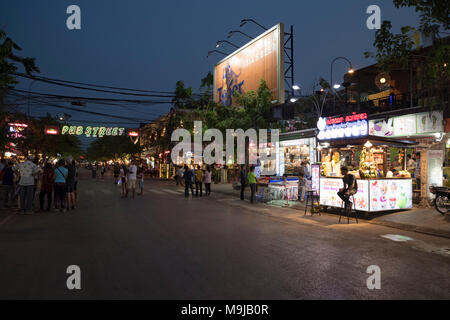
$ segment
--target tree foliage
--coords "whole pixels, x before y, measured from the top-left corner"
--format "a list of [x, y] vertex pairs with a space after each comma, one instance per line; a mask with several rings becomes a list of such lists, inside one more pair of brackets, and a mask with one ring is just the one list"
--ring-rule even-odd
[[[365, 52], [365, 56], [375, 58], [379, 66], [382, 71], [388, 72], [393, 68], [400, 68], [406, 70], [415, 70], [416, 81], [417, 85], [423, 96], [433, 97], [434, 101], [430, 102], [429, 106], [440, 105], [445, 101], [445, 93], [448, 88], [450, 76], [450, 68], [449, 64], [450, 56], [450, 42], [449, 37], [440, 38], [441, 33], [448, 34], [449, 26], [449, 4], [448, 0], [393, 0], [396, 7], [414, 7], [416, 11], [420, 13], [420, 21], [419, 26], [402, 26], [400, 34], [395, 34], [391, 32], [392, 26], [390, 21], [383, 21], [381, 28], [377, 30], [374, 45], [376, 52]], [[432, 41], [432, 45], [417, 53], [420, 48], [420, 40], [421, 36], [429, 37]]]
[[132, 142], [128, 136], [105, 136], [92, 142], [87, 151], [86, 156], [88, 160], [93, 161], [105, 161], [113, 159], [122, 158], [129, 158], [138, 155], [142, 150], [141, 146]]

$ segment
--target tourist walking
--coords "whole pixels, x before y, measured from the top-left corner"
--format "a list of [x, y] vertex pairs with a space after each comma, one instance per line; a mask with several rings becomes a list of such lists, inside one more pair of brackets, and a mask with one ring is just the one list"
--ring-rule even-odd
[[189, 195], [189, 189], [191, 190], [192, 194], [193, 197], [194, 195], [193, 185], [194, 177], [194, 173], [192, 169], [188, 169], [190, 168], [186, 165], [185, 165], [184, 169], [184, 173], [185, 191], [185, 197], [188, 197]]
[[117, 184], [119, 180], [120, 172], [119, 166], [116, 164], [115, 163], [113, 171], [114, 175], [114, 184]]
[[14, 178], [13, 163], [9, 160], [5, 165], [1, 171], [2, 180], [2, 184], [4, 189], [4, 207], [6, 208], [10, 208], [10, 203], [12, 203], [14, 198], [15, 191]]
[[71, 210], [76, 209], [75, 196], [75, 185], [76, 167], [71, 158], [67, 158], [67, 168], [68, 172], [67, 177], [67, 208], [68, 210], [73, 209]]
[[40, 210], [43, 211], [44, 209], [44, 202], [46, 196], [47, 198], [47, 211], [51, 210], [52, 199], [55, 180], [55, 174], [52, 166], [51, 163], [46, 163], [44, 167], [44, 169], [42, 177], [41, 188], [39, 196], [40, 204]]
[[197, 165], [197, 169], [195, 171], [195, 176], [196, 194], [197, 198], [199, 195], [199, 189], [200, 191], [200, 197], [202, 197], [203, 192], [202, 194], [203, 176], [203, 171], [200, 166], [201, 165]]
[[65, 161], [62, 159], [58, 161], [57, 166], [55, 170], [55, 175], [54, 192], [55, 208], [61, 212], [66, 212], [66, 208], [65, 204], [67, 189], [67, 185], [68, 169], [64, 167]]
[[250, 172], [248, 173], [248, 177], [247, 177], [249, 185], [250, 185], [251, 192], [251, 196], [250, 201], [252, 203], [254, 202], [254, 198], [256, 190], [256, 176], [254, 172], [255, 171], [255, 167], [253, 165], [250, 169]]
[[128, 197], [129, 190], [133, 191], [132, 192], [132, 199], [134, 199], [135, 195], [136, 184], [137, 180], [137, 167], [135, 163], [135, 161], [133, 161], [131, 167], [130, 165], [128, 173], [127, 186], [126, 197]]
[[137, 174], [137, 178], [138, 186], [140, 190], [140, 191], [139, 195], [143, 195], [144, 177], [144, 169], [141, 164], [138, 168]]
[[204, 176], [205, 190], [205, 195], [208, 196], [211, 194], [211, 176], [212, 174], [210, 166], [208, 165]]
[[33, 158], [32, 156], [29, 156], [27, 160], [13, 167], [13, 171], [18, 171], [20, 175], [19, 185], [20, 199], [20, 210], [22, 214], [32, 214], [32, 208], [33, 194], [35, 186], [35, 182], [34, 177], [39, 173], [39, 168], [32, 162]]

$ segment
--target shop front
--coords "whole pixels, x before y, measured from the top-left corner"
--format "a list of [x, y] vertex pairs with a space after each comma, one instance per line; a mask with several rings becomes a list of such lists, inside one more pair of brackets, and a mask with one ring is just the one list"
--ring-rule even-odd
[[350, 173], [357, 178], [357, 192], [354, 196], [356, 210], [368, 212], [378, 212], [412, 208], [412, 201], [413, 197], [411, 173], [406, 170], [406, 157], [400, 157], [395, 170], [390, 160], [390, 148], [397, 148], [402, 150], [401, 154], [406, 154], [406, 150], [413, 147], [416, 143], [412, 141], [373, 136], [369, 134], [369, 123], [366, 114], [353, 114], [345, 117], [332, 117], [319, 119], [318, 125], [319, 131], [318, 138], [321, 163], [320, 170], [319, 192], [321, 205], [327, 207], [336, 207], [341, 208], [343, 204], [337, 193], [343, 186], [341, 171], [342, 166], [348, 167]]
[[303, 130], [280, 134], [279, 138], [279, 142], [277, 150], [277, 176], [298, 176], [302, 163], [310, 165], [309, 164], [316, 162], [316, 155], [315, 151], [316, 145], [316, 129], [309, 129], [307, 130]]

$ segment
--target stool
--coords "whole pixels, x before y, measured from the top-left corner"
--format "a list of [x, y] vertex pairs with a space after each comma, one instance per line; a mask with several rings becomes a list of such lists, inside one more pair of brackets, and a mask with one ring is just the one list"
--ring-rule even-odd
[[[353, 201], [352, 201], [355, 213], [356, 222], [358, 223], [358, 219], [357, 214], [356, 205], [353, 193], [350, 197], [351, 197]], [[349, 217], [352, 210], [351, 206], [349, 209], [346, 208], [344, 209], [347, 213], [348, 223], [349, 225]], [[340, 213], [339, 219], [339, 223], [340, 223], [342, 214], [342, 210]], [[342, 203], [341, 210], [343, 205], [344, 207], [345, 202], [342, 202]]]
[[[306, 194], [305, 212], [304, 215], [306, 215], [308, 206], [308, 200], [311, 199], [311, 217], [313, 214], [314, 202], [315, 198], [318, 202], [319, 200], [319, 196], [316, 192], [315, 190], [306, 190], [305, 194]], [[321, 215], [320, 210], [319, 208], [318, 214]]]

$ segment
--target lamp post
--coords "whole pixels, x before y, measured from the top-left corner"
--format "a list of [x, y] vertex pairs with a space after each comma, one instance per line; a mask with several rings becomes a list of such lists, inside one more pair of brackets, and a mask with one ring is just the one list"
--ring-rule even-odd
[[254, 38], [243, 32], [238, 30], [232, 30], [234, 31], [230, 31], [228, 34], [227, 39], [231, 38], [234, 35], [232, 34], [239, 33], [252, 40], [253, 38], [254, 40]]
[[215, 52], [219, 53], [225, 56], [229, 55], [228, 54], [223, 52], [219, 50], [212, 50], [208, 52], [207, 58]]
[[333, 106], [335, 106], [335, 94], [333, 82], [333, 68], [334, 62], [340, 59], [347, 61], [350, 67], [348, 71], [350, 74], [354, 73], [354, 68], [353, 70], [352, 64], [349, 59], [348, 59], [344, 57], [337, 57], [331, 61], [330, 76], [330, 88], [333, 94]]
[[242, 19], [241, 22], [240, 27], [243, 27], [247, 22], [251, 22], [255, 24], [261, 28], [265, 30], [269, 30], [268, 29], [257, 22], [255, 20], [251, 19]]
[[216, 48], [217, 48], [223, 43], [227, 43], [232, 46], [236, 48], [237, 49], [239, 49], [239, 47], [233, 43], [227, 40], [219, 40], [216, 44]]

